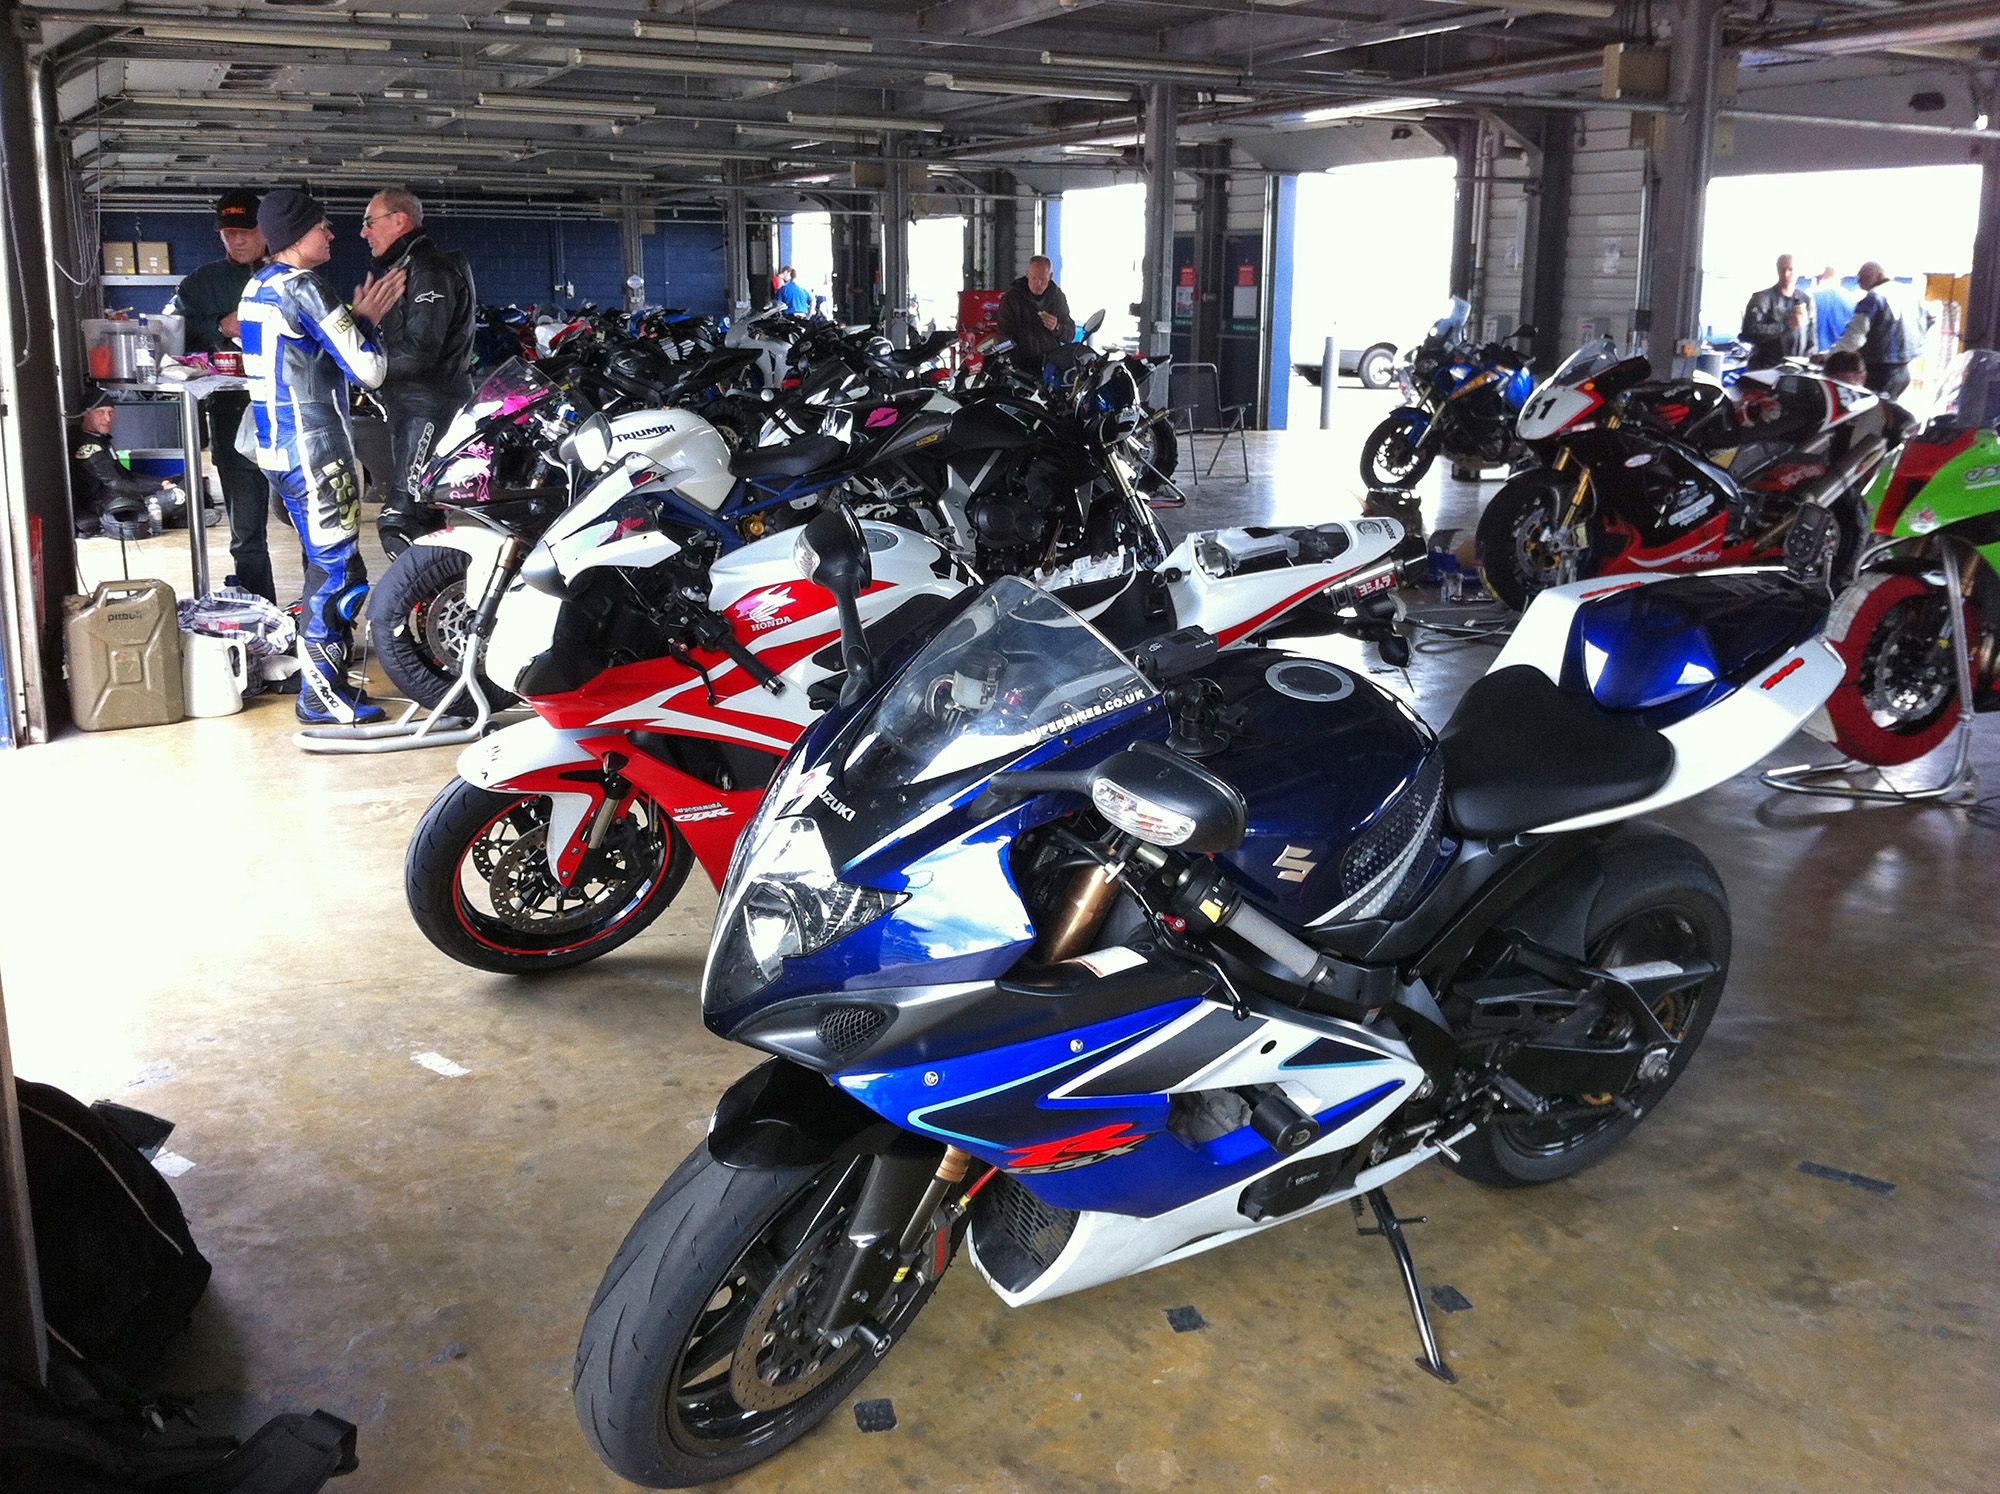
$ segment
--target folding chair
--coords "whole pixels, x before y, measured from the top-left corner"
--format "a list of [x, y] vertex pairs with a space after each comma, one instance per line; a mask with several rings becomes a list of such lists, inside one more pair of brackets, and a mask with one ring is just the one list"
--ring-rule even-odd
[[1200, 476], [1210, 476], [1232, 436], [1239, 446], [1244, 481], [1249, 481], [1246, 424], [1251, 404], [1223, 405], [1220, 400], [1220, 371], [1214, 363], [1175, 363], [1170, 367], [1169, 402], [1174, 429], [1185, 438], [1188, 451], [1190, 480], [1198, 483], [1195, 473], [1198, 463], [1195, 436], [1215, 435], [1217, 444]]

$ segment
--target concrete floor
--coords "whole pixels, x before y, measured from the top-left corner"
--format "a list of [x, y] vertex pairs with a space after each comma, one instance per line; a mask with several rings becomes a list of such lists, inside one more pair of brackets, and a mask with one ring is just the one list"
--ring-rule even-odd
[[[897, 1429], [865, 1436], [848, 1410], [740, 1485], [761, 1490], [892, 1489], [1990, 1489], [2000, 1482], [2000, 1067], [1993, 831], [1956, 809], [1848, 805], [1775, 797], [1746, 777], [1665, 817], [1715, 859], [1734, 900], [1737, 960], [1720, 1015], [1675, 1095], [1612, 1161], [1567, 1183], [1499, 1194], [1425, 1168], [1394, 1189], [1428, 1282], [1471, 1303], [1436, 1319], [1459, 1385], [1423, 1376], [1389, 1254], [1338, 1211], [1094, 1292], [1010, 1313], [963, 1263], [863, 1394], [893, 1399]], [[355, 760], [304, 756], [290, 747], [291, 702], [278, 697], [231, 718], [67, 740], [0, 759], [14, 867], [0, 913], [7, 1004], [19, 1072], [175, 1118], [171, 1150], [194, 1164], [175, 1183], [216, 1277], [167, 1378], [221, 1425], [321, 1405], [359, 1423], [362, 1466], [343, 1491], [607, 1490], [624, 1486], [599, 1466], [573, 1422], [567, 1380], [577, 1333], [604, 1264], [656, 1185], [699, 1139], [715, 1096], [754, 1060], [704, 1033], [695, 1001], [714, 893], [699, 876], [651, 933], [586, 969], [530, 983], [472, 973], [430, 950], [405, 913], [400, 866], [413, 820], [452, 770], [448, 751]], [[1358, 440], [1387, 401], [1345, 387], [1339, 431], [1253, 439], [1254, 481], [1203, 486], [1180, 527], [1352, 513]], [[1433, 722], [1491, 656], [1478, 645], [1420, 654], [1411, 676]], [[1431, 479], [1426, 517], [1469, 523], [1475, 492]], [[172, 536], [145, 546], [134, 572], [186, 577]], [[1801, 1172], [1803, 1162], [1895, 1185], [1892, 1191]], [[1165, 1310], [1188, 1305], [1207, 1327], [1175, 1334]], [[1982, 731], [1987, 780], [2000, 780], [1999, 735]], [[448, 1079], [412, 1061], [429, 1052], [469, 1071]]]

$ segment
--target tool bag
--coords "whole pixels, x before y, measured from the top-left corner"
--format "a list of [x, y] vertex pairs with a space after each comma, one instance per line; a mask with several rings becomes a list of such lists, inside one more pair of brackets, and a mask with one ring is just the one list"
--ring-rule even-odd
[[131, 1138], [136, 1133], [156, 1148], [171, 1124], [119, 1106], [88, 1107], [58, 1088], [17, 1080], [23, 1149], [44, 1309], [52, 1342], [75, 1357], [131, 1376], [146, 1367], [185, 1326], [211, 1275], [171, 1188]]

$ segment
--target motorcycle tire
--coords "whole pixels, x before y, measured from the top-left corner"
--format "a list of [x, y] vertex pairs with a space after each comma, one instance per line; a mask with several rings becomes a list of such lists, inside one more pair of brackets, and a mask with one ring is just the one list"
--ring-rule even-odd
[[1163, 420], [1152, 424], [1143, 457], [1145, 462], [1137, 475], [1133, 486], [1143, 496], [1150, 497], [1159, 492], [1177, 470], [1179, 454], [1177, 431]]
[[[1944, 590], [1904, 571], [1877, 571], [1865, 576], [1842, 597], [1825, 636], [1846, 665], [1842, 681], [1824, 706], [1836, 748], [1856, 761], [1880, 768], [1914, 762], [1947, 742], [1959, 717], [1957, 669], [1948, 640], [1948, 602]], [[1977, 626], [1968, 604], [1967, 627]]]
[[1582, 541], [1565, 553], [1556, 542], [1555, 525], [1569, 499], [1570, 484], [1551, 471], [1534, 471], [1509, 480], [1485, 507], [1474, 535], [1480, 574], [1490, 594], [1513, 611], [1521, 613], [1541, 590], [1590, 575], [1594, 534], [1587, 529]]
[[1361, 385], [1372, 390], [1388, 389], [1392, 381], [1394, 365], [1394, 349], [1385, 345], [1377, 345], [1366, 350], [1358, 361], [1356, 373]]
[[543, 852], [551, 808], [544, 794], [488, 791], [454, 777], [425, 811], [410, 842], [405, 868], [405, 896], [416, 924], [433, 946], [466, 966], [498, 974], [533, 974], [571, 968], [612, 952], [648, 927], [674, 902], [694, 862], [692, 850], [657, 803], [641, 793], [614, 826], [568, 890], [556, 885]]
[[1639, 1075], [1621, 1095], [1586, 1095], [1559, 1102], [1560, 1118], [1542, 1118], [1505, 1110], [1457, 1146], [1459, 1159], [1447, 1162], [1459, 1174], [1492, 1187], [1530, 1186], [1570, 1176], [1608, 1156], [1654, 1110], [1692, 1058], [1718, 1006], [1727, 977], [1732, 942], [1727, 895], [1711, 863], [1693, 844], [1663, 835], [1632, 835], [1609, 843], [1596, 861], [1602, 875], [1587, 918], [1584, 945], [1587, 961], [1596, 968], [1632, 967], [1658, 960], [1711, 962], [1716, 969], [1698, 987], [1668, 994], [1653, 1009], [1667, 1031], [1679, 1039], [1663, 1073], [1650, 1079]]
[[[852, 1209], [852, 1172], [846, 1160], [818, 1167], [732, 1168], [717, 1161], [703, 1144], [676, 1169], [631, 1228], [604, 1276], [582, 1329], [573, 1371], [573, 1400], [584, 1435], [609, 1468], [643, 1487], [682, 1488], [732, 1476], [768, 1459], [827, 1418], [882, 1360], [855, 1338], [822, 1361], [806, 1360], [780, 1330], [775, 1344], [750, 1343], [792, 1305], [769, 1290], [803, 1271], [838, 1233]], [[885, 1328], [896, 1343], [935, 1290], [935, 1275], [894, 1307]], [[823, 1277], [802, 1276], [791, 1292], [809, 1297]], [[960, 1236], [956, 1230], [941, 1246], [946, 1266]], [[736, 1398], [746, 1390], [765, 1405], [746, 1406]]]
[[1360, 460], [1360, 472], [1364, 482], [1370, 490], [1399, 489], [1411, 487], [1428, 472], [1435, 458], [1435, 446], [1412, 451], [1409, 436], [1409, 422], [1390, 416], [1377, 425], [1365, 441]]
[[[470, 632], [475, 603], [466, 595], [470, 556], [449, 546], [418, 543], [396, 557], [369, 591], [368, 614], [370, 643], [399, 693], [428, 710], [435, 710], [456, 683]], [[481, 670], [477, 680], [493, 710], [498, 711], [516, 702], [516, 695], [495, 685]], [[453, 706], [470, 716], [472, 707], [462, 696]]]

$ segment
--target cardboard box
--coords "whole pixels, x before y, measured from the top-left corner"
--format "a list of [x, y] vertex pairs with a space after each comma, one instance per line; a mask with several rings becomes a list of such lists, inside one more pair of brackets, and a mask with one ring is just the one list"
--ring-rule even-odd
[[137, 273], [145, 275], [167, 275], [172, 273], [170, 247], [166, 242], [141, 241], [136, 244], [138, 269]]
[[132, 241], [106, 241], [103, 245], [104, 273], [110, 275], [129, 275], [138, 273], [136, 246]]

